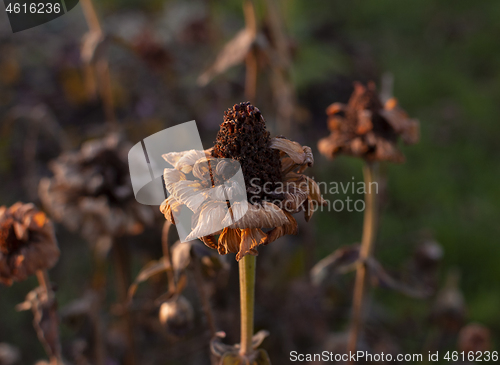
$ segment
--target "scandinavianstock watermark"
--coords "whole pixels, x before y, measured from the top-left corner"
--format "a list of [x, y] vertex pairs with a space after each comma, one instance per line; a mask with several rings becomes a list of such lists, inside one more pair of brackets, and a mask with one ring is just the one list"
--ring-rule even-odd
[[[310, 189], [318, 189], [323, 198], [323, 204], [313, 201], [310, 209], [314, 212], [318, 211], [335, 212], [361, 212], [365, 210], [366, 205], [363, 196], [368, 193], [371, 194], [379, 194], [379, 187], [377, 182], [371, 182], [367, 184], [364, 182], [356, 182], [352, 176], [352, 181], [344, 182], [339, 182], [333, 181], [329, 182], [321, 181], [316, 183], [317, 188], [312, 186], [306, 181], [297, 182], [294, 187], [308, 195], [312, 193]], [[283, 197], [288, 190], [287, 182], [274, 182], [276, 183], [267, 182], [261, 185], [258, 178], [255, 178], [250, 181], [250, 188], [255, 195], [248, 200], [253, 204], [258, 203], [259, 194], [263, 192], [268, 196], [276, 196], [276, 200], [270, 199], [268, 201], [278, 206], [285, 204], [291, 205], [295, 203], [293, 199], [287, 202], [283, 203]]]

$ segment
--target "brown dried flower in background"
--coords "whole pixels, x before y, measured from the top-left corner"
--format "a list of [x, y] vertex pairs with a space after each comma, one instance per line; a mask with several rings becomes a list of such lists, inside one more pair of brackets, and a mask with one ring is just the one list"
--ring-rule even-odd
[[166, 331], [172, 335], [179, 336], [185, 335], [194, 325], [194, 311], [189, 301], [183, 295], [179, 295], [160, 304], [159, 318]]
[[460, 330], [458, 338], [458, 347], [460, 352], [464, 352], [467, 354], [470, 352], [476, 353], [478, 352], [483, 353], [491, 350], [491, 334], [489, 329], [483, 325], [476, 323], [472, 323], [465, 326]]
[[53, 178], [45, 178], [41, 180], [39, 187], [39, 195], [44, 205], [53, 216], [55, 220], [62, 222], [67, 228], [74, 231], [79, 230], [86, 239], [93, 241], [101, 237], [118, 237], [124, 235], [133, 235], [142, 232], [144, 226], [152, 224], [154, 219], [154, 214], [150, 207], [139, 204], [134, 198], [127, 165], [127, 155], [130, 146], [117, 133], [100, 140], [92, 140], [84, 143], [79, 151], [65, 153], [51, 163], [50, 167], [54, 174]]
[[43, 212], [38, 211], [33, 204], [24, 204], [19, 202], [8, 208], [4, 206], [0, 207], [0, 283], [10, 285], [15, 281], [22, 281], [39, 270], [43, 270], [52, 268], [58, 260], [60, 253], [57, 243], [52, 223]]
[[391, 98], [383, 105], [376, 92], [375, 84], [371, 82], [366, 87], [357, 81], [354, 85], [354, 90], [347, 105], [340, 103], [331, 104], [326, 111], [328, 118], [328, 127], [331, 132], [330, 136], [320, 140], [317, 147], [321, 153], [329, 158], [336, 157], [339, 153], [363, 158], [368, 161], [381, 161], [404, 162], [404, 156], [397, 147], [398, 137], [401, 137], [406, 144], [413, 144], [419, 141], [419, 122], [414, 119], [409, 119], [408, 115], [399, 107], [396, 98]]
[[[314, 162], [310, 148], [284, 138], [271, 138], [259, 109], [247, 102], [235, 105], [226, 111], [214, 148], [206, 151], [192, 151], [165, 154], [164, 158], [176, 168], [165, 170], [164, 179], [170, 195], [160, 208], [167, 219], [173, 222], [172, 210], [176, 210], [180, 204], [185, 204], [194, 212], [196, 217], [192, 231], [188, 239], [200, 237], [207, 246], [218, 250], [220, 254], [237, 253], [236, 259], [239, 260], [247, 254], [257, 255], [257, 246], [269, 244], [284, 235], [297, 233], [297, 223], [291, 215], [303, 210], [308, 221], [318, 204], [324, 204], [319, 189], [314, 180], [301, 173]], [[202, 163], [206, 163], [208, 157], [213, 172], [224, 170], [224, 163], [216, 159], [231, 159], [239, 161], [244, 176], [248, 201], [248, 210], [244, 209], [242, 201], [234, 203], [226, 214], [226, 199], [207, 199], [203, 175], [197, 167]], [[222, 221], [226, 228], [214, 234], [213, 224]], [[186, 174], [193, 172], [194, 180], [189, 180]], [[266, 234], [262, 229], [271, 229]]]

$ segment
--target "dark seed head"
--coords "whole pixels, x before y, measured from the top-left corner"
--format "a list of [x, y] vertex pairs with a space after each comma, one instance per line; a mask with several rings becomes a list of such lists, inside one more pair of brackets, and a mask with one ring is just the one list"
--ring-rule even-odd
[[23, 241], [19, 240], [16, 235], [14, 229], [14, 219], [8, 219], [1, 223], [0, 228], [0, 250], [3, 254], [7, 255], [11, 254], [15, 252], [23, 245]]
[[[212, 154], [213, 157], [220, 158], [231, 158], [240, 162], [244, 176], [248, 198], [257, 197], [264, 200], [267, 196], [266, 191], [270, 192], [275, 189], [276, 183], [281, 182], [281, 167], [279, 155], [279, 151], [274, 149], [269, 148], [270, 140], [270, 135], [266, 128], [265, 122], [260, 110], [247, 102], [236, 104], [225, 112], [224, 121], [220, 127]], [[248, 189], [256, 186], [261, 187], [261, 189]]]

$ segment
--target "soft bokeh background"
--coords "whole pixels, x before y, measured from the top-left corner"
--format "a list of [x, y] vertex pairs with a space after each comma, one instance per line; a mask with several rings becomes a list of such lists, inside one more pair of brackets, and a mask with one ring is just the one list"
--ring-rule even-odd
[[[290, 137], [315, 150], [316, 164], [310, 173], [319, 181], [338, 182], [362, 181], [361, 162], [344, 156], [332, 162], [317, 154], [316, 140], [327, 135], [325, 108], [334, 101], [347, 101], [354, 80], [378, 82], [393, 77], [393, 92], [409, 115], [421, 121], [421, 142], [403, 149], [408, 161], [402, 165], [382, 164], [383, 192], [380, 230], [375, 255], [388, 271], [404, 271], [420, 242], [433, 239], [445, 250], [437, 279], [441, 288], [450, 270], [458, 270], [467, 311], [464, 323], [479, 322], [489, 328], [497, 345], [500, 331], [500, 244], [500, 150], [498, 143], [500, 132], [500, 53], [498, 46], [500, 7], [499, 1], [426, 0], [401, 2], [396, 0], [360, 1], [284, 0], [278, 4], [292, 51], [292, 78], [299, 104]], [[112, 44], [107, 49], [119, 122], [133, 144], [153, 133], [176, 124], [196, 119], [206, 147], [212, 144], [225, 109], [244, 99], [244, 66], [236, 66], [201, 89], [196, 83], [197, 76], [208, 66], [224, 43], [244, 26], [240, 2], [102, 0], [97, 6], [105, 30], [137, 45], [146, 44], [154, 48], [152, 65], [130, 51]], [[38, 202], [36, 185], [41, 177], [51, 175], [46, 164], [67, 147], [76, 148], [82, 141], [105, 134], [104, 115], [101, 102], [88, 99], [84, 91], [84, 75], [79, 53], [81, 39], [88, 29], [79, 5], [67, 15], [48, 24], [12, 35], [5, 12], [0, 9], [0, 205], [10, 205], [18, 200]], [[318, 212], [308, 226], [301, 224], [301, 234], [260, 250], [260, 287], [257, 291], [257, 327], [271, 329], [271, 337], [263, 343], [275, 364], [285, 364], [290, 350], [325, 349], [328, 338], [347, 329], [353, 275], [338, 280], [335, 294], [312, 289], [306, 278], [312, 264], [342, 246], [357, 242], [361, 239], [362, 213]], [[420, 300], [375, 287], [369, 326], [403, 353], [419, 353], [440, 329], [430, 323], [429, 314], [435, 298]], [[30, 364], [45, 356], [31, 325], [31, 313], [18, 313], [13, 309], [36, 284], [34, 279], [8, 287], [0, 287], [0, 342], [7, 342], [22, 349], [22, 364]], [[90, 255], [83, 239], [58, 227], [62, 256], [52, 275], [61, 308], [83, 294], [90, 271]], [[206, 338], [193, 332], [185, 339], [169, 343], [177, 351], [167, 364], [207, 363]], [[238, 294], [235, 280], [229, 280], [228, 298], [216, 300], [217, 313], [227, 313], [220, 327], [228, 332], [228, 342], [238, 342]], [[264, 70], [259, 78], [256, 106], [260, 108], [274, 134], [281, 132], [275, 122], [274, 102], [269, 96], [268, 72]], [[134, 276], [146, 258], [161, 255], [157, 234], [128, 243], [138, 252], [134, 265]], [[76, 331], [63, 323], [62, 332], [65, 345], [71, 343]], [[442, 343], [443, 349], [456, 349], [456, 333], [450, 333]], [[265, 7], [258, 1], [257, 14], [263, 22], [266, 18]], [[346, 195], [326, 196], [329, 200], [346, 199]], [[197, 328], [203, 328], [202, 319], [198, 318]], [[231, 257], [233, 278], [236, 268]], [[351, 200], [362, 197], [350, 194]], [[230, 322], [234, 328], [223, 327]]]

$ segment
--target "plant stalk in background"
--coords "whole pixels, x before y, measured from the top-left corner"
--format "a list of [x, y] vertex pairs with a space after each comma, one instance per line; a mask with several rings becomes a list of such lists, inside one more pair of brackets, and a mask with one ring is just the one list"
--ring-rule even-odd
[[366, 162], [363, 170], [365, 183], [365, 206], [363, 228], [362, 239], [358, 265], [357, 267], [353, 301], [353, 313], [348, 345], [348, 351], [355, 352], [359, 335], [363, 325], [363, 310], [365, 299], [365, 294], [367, 287], [367, 262], [372, 255], [377, 233], [378, 216], [377, 195], [377, 189], [372, 189], [372, 185], [377, 183], [378, 162]]

